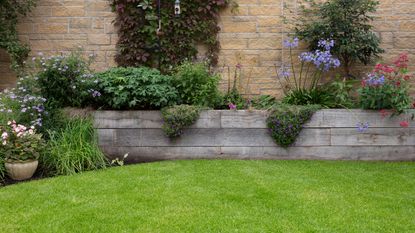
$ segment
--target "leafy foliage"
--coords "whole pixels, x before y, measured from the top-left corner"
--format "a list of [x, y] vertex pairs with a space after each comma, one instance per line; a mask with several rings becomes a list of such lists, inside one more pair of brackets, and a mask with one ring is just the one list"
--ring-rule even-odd
[[219, 79], [220, 79], [218, 75], [212, 75], [209, 70], [206, 64], [202, 63], [197, 63], [185, 62], [178, 67], [173, 77], [173, 81], [174, 85], [178, 91], [181, 103], [183, 104], [203, 106], [210, 107], [215, 107], [220, 100], [220, 94], [218, 88]]
[[98, 169], [106, 167], [108, 162], [98, 147], [96, 135], [92, 120], [79, 118], [75, 118], [67, 121], [64, 127], [59, 131], [51, 133], [47, 146], [48, 150], [40, 157], [41, 167], [51, 175], [69, 175], [85, 171]]
[[409, 94], [409, 80], [414, 76], [408, 72], [408, 59], [406, 54], [402, 54], [394, 63], [394, 67], [382, 64], [376, 65], [374, 71], [367, 76], [362, 82], [362, 86], [358, 91], [360, 95], [360, 104], [363, 109], [373, 109], [377, 110], [388, 109], [392, 109], [395, 114], [401, 114], [407, 109], [411, 107], [412, 99]]
[[271, 109], [279, 104], [275, 97], [268, 95], [262, 95], [252, 99], [251, 103], [253, 108], [258, 109], [262, 109], [266, 110]]
[[48, 102], [53, 103], [60, 107], [81, 107], [86, 106], [94, 102], [94, 98], [98, 98], [101, 94], [93, 88], [98, 84], [98, 80], [94, 78], [94, 76], [89, 68], [89, 66], [94, 59], [91, 55], [88, 60], [83, 59], [80, 51], [75, 51], [67, 55], [63, 55], [47, 57], [39, 57], [34, 59], [35, 63], [40, 71], [35, 76], [36, 82], [40, 90], [41, 95], [46, 98]]
[[331, 93], [330, 93], [325, 89], [321, 87], [320, 87], [309, 90], [305, 89], [295, 90], [292, 91], [287, 94], [282, 101], [284, 104], [297, 105], [303, 105], [301, 106], [309, 105], [313, 105], [317, 104], [328, 108], [331, 106], [336, 104], [336, 103], [332, 97]]
[[160, 58], [160, 68], [163, 70], [169, 69], [172, 64], [174, 66], [179, 64], [184, 60], [194, 58], [197, 54], [197, 44], [200, 43], [206, 45], [208, 49], [208, 57], [212, 64], [216, 64], [220, 45], [217, 36], [220, 29], [217, 24], [220, 10], [225, 8], [230, 4], [231, 0], [202, 0], [182, 1], [180, 17], [175, 17], [174, 12], [174, 5], [175, 1], [161, 1], [161, 29], [158, 30], [159, 26], [157, 14], [157, 1], [141, 0], [111, 0], [112, 9], [117, 13], [115, 24], [118, 28], [119, 40], [117, 44], [118, 48], [118, 53], [116, 57], [117, 63], [121, 66], [140, 66], [142, 65], [156, 67]]
[[13, 0], [0, 0], [0, 48], [5, 49], [11, 57], [12, 63], [12, 67], [16, 69], [22, 66], [23, 62], [27, 57], [30, 50], [28, 46], [20, 41], [18, 37], [17, 31], [17, 27], [18, 19], [21, 15], [26, 16], [35, 5], [36, 0], [27, 0], [23, 1]]
[[317, 105], [298, 106], [290, 105], [280, 105], [272, 110], [267, 120], [267, 125], [270, 131], [272, 137], [279, 146], [286, 148], [293, 144], [303, 128], [303, 125], [310, 120], [315, 111], [321, 108]]
[[317, 3], [313, 0], [304, 0], [312, 7], [302, 7], [302, 14], [295, 28], [296, 34], [299, 38], [309, 42], [311, 51], [318, 47], [318, 41], [322, 38], [329, 38], [334, 40], [336, 44], [332, 50], [333, 54], [337, 55], [341, 60], [346, 73], [350, 75], [351, 66], [356, 62], [360, 61], [364, 64], [368, 64], [381, 53], [384, 52], [380, 47], [380, 39], [372, 30], [373, 13], [376, 12], [376, 8], [379, 2], [374, 0], [331, 0]]
[[126, 68], [120, 67], [118, 68], [113, 68], [107, 71], [97, 74], [97, 78], [100, 80], [99, 84], [99, 89], [102, 94], [101, 99], [104, 106], [114, 109], [160, 109], [164, 107], [174, 105], [177, 101], [178, 97], [178, 93], [172, 84], [172, 78], [165, 75], [161, 75], [158, 70], [145, 67], [136, 68], [130, 67]]
[[162, 110], [162, 116], [164, 121], [163, 128], [166, 135], [171, 138], [178, 137], [183, 134], [183, 129], [195, 123], [199, 116], [200, 112], [200, 107], [187, 105], [176, 105]]

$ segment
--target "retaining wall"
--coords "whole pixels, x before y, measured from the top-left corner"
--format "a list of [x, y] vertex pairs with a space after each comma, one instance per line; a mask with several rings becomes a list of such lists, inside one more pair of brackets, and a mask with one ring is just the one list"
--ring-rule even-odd
[[[180, 138], [170, 139], [165, 136], [161, 128], [162, 124], [160, 111], [99, 111], [95, 113], [95, 124], [98, 131], [100, 146], [110, 158], [121, 157], [126, 153], [130, 153], [126, 162], [136, 162], [178, 159], [214, 159], [218, 158], [231, 159], [312, 159], [335, 160], [365, 160], [406, 161], [415, 160], [415, 127], [403, 128], [399, 126], [400, 118], [382, 118], [378, 112], [357, 110], [326, 110], [318, 111], [304, 129], [294, 145], [287, 149], [279, 147], [270, 136], [266, 125], [267, 111], [219, 111], [214, 110], [202, 112], [199, 120], [184, 133]], [[357, 122], [370, 122], [370, 127], [365, 133], [359, 133], [356, 128]]]

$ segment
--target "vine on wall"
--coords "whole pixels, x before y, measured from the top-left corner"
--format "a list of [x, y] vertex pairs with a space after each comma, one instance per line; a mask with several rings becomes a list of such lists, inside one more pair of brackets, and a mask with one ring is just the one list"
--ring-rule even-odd
[[26, 16], [35, 5], [36, 0], [27, 0], [23, 1], [19, 0], [0, 0], [0, 48], [5, 49], [8, 54], [10, 55], [12, 63], [12, 68], [15, 70], [19, 68], [27, 57], [30, 50], [29, 46], [19, 41], [17, 30], [18, 17], [22, 16]]
[[236, 8], [236, 4], [230, 0], [181, 0], [181, 15], [175, 18], [174, 9], [175, 0], [161, 0], [161, 29], [159, 33], [156, 33], [159, 26], [157, 0], [111, 0], [111, 4], [117, 15], [115, 23], [118, 29], [119, 40], [117, 44], [118, 50], [116, 57], [116, 62], [121, 66], [138, 66], [142, 65], [156, 67], [160, 64], [161, 70], [167, 70], [170, 66], [174, 66], [186, 59], [193, 59], [197, 54], [197, 45], [200, 44], [206, 45], [208, 49], [207, 54], [210, 61], [213, 65], [217, 64], [219, 50], [220, 46], [217, 35], [220, 30], [217, 24], [220, 10], [230, 5]]

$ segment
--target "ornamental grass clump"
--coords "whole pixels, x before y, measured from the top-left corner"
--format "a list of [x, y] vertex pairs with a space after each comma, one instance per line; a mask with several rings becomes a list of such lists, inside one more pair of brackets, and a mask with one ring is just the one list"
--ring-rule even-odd
[[50, 175], [71, 175], [80, 172], [105, 168], [108, 163], [104, 155], [100, 150], [98, 146], [96, 133], [91, 119], [77, 118], [69, 119], [61, 130], [56, 132], [51, 132], [50, 138], [47, 145], [47, 149], [48, 149], [44, 155], [40, 157], [41, 165], [44, 169], [44, 171]]
[[188, 105], [177, 105], [168, 108], [162, 109], [162, 117], [164, 121], [162, 128], [166, 135], [171, 138], [177, 137], [181, 136], [184, 132], [184, 128], [189, 126], [195, 123], [199, 117], [200, 111], [200, 107]]
[[296, 140], [303, 128], [303, 125], [308, 122], [316, 111], [320, 109], [320, 106], [316, 105], [301, 106], [287, 105], [280, 105], [274, 108], [269, 115], [267, 121], [267, 125], [269, 129], [271, 136], [278, 145], [284, 148], [286, 148], [293, 144]]

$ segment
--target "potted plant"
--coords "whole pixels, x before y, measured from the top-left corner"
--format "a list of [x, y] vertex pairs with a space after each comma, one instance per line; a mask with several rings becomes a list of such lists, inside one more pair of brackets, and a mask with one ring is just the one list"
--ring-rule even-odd
[[5, 159], [5, 166], [8, 176], [14, 180], [24, 180], [29, 179], [33, 176], [38, 166], [38, 161], [39, 155], [44, 146], [44, 142], [41, 134], [37, 134], [34, 126], [28, 127], [18, 124], [14, 121], [9, 121], [7, 125], [1, 128], [1, 151]]

